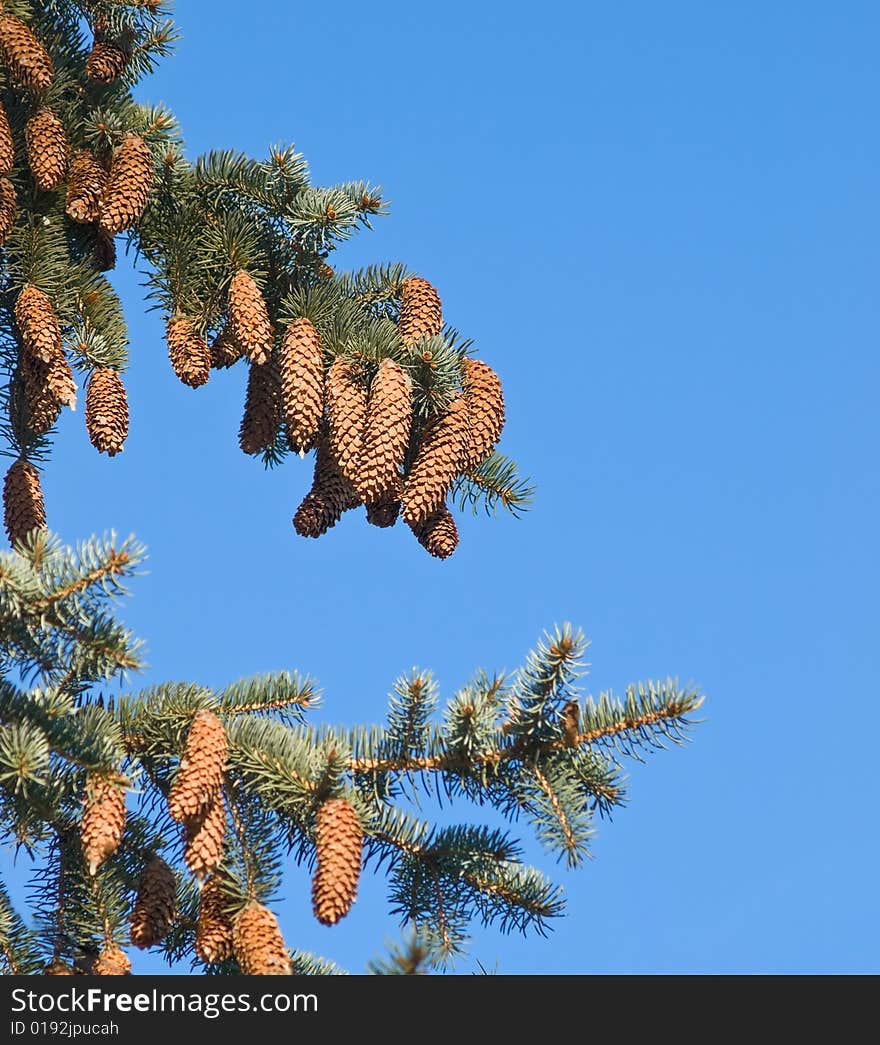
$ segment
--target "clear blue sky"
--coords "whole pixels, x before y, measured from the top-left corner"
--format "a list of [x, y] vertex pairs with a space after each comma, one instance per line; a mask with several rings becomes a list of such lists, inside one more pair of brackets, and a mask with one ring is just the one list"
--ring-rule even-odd
[[[447, 697], [479, 667], [515, 667], [545, 626], [571, 619], [593, 637], [591, 691], [670, 673], [705, 689], [705, 720], [688, 749], [659, 754], [630, 775], [631, 804], [600, 830], [592, 863], [571, 873], [528, 851], [564, 883], [570, 910], [549, 940], [478, 933], [472, 953], [501, 972], [878, 972], [877, 698], [878, 486], [878, 273], [880, 269], [876, 51], [880, 14], [876, 4], [647, 2], [521, 5], [311, 4], [178, 0], [183, 44], [140, 94], [169, 102], [181, 118], [192, 154], [223, 145], [262, 154], [271, 142], [295, 141], [321, 184], [364, 176], [386, 187], [393, 214], [336, 256], [340, 267], [400, 258], [437, 283], [450, 321], [471, 337], [504, 379], [510, 417], [502, 445], [539, 484], [537, 506], [524, 520], [465, 519], [460, 550], [446, 565], [429, 559], [406, 530], [376, 531], [354, 514], [318, 543], [296, 538], [289, 521], [310, 479], [307, 463], [267, 473], [236, 448], [245, 374], [237, 368], [194, 393], [173, 378], [156, 313], [144, 317], [135, 278], [118, 273], [132, 327], [132, 432], [125, 454], [109, 462], [89, 447], [79, 415], [66, 419], [44, 483], [51, 526], [70, 540], [110, 528], [135, 533], [151, 547], [150, 575], [137, 582], [125, 616], [149, 644], [149, 681], [176, 677], [218, 686], [247, 673], [293, 667], [316, 675], [325, 691], [324, 721], [380, 721], [394, 675], [414, 664], [435, 668]], [[380, 881], [367, 881], [352, 915], [331, 931], [312, 920], [305, 869], [290, 868], [281, 909], [287, 940], [358, 971], [396, 932]]]

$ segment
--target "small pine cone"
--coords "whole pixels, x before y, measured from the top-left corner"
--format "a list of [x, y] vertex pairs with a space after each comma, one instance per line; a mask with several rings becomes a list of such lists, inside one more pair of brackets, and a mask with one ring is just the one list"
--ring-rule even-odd
[[99, 976], [122, 975], [131, 975], [131, 963], [126, 954], [115, 944], [110, 944], [101, 951], [91, 970], [91, 974]]
[[88, 775], [86, 785], [86, 795], [80, 831], [84, 856], [90, 875], [94, 875], [100, 865], [114, 853], [120, 844], [126, 819], [125, 789], [123, 781], [118, 777], [103, 775], [93, 772]]
[[399, 483], [399, 476], [409, 438], [412, 419], [412, 386], [409, 376], [398, 363], [386, 357], [380, 365], [371, 387], [365, 431], [360, 459], [357, 490], [367, 507], [380, 501], [387, 501]]
[[35, 435], [42, 435], [48, 432], [56, 422], [61, 412], [62, 406], [51, 393], [48, 383], [49, 366], [34, 358], [24, 350], [19, 357], [19, 378], [22, 384], [23, 402], [25, 409], [25, 422], [29, 431]]
[[401, 508], [401, 499], [403, 491], [403, 481], [398, 474], [394, 479], [393, 485], [389, 488], [383, 496], [372, 504], [367, 506], [367, 519], [369, 524], [382, 528], [388, 528], [394, 526], [399, 516]]
[[111, 457], [121, 452], [128, 433], [129, 413], [126, 391], [118, 371], [104, 367], [97, 367], [93, 372], [88, 382], [85, 406], [85, 420], [90, 441], [95, 448]]
[[233, 333], [252, 362], [259, 365], [265, 363], [271, 355], [274, 342], [274, 333], [263, 294], [251, 276], [244, 270], [238, 270], [230, 285], [228, 295], [229, 316]]
[[420, 277], [411, 277], [403, 282], [401, 289], [399, 332], [404, 344], [412, 347], [420, 338], [439, 334], [443, 328], [442, 307], [437, 291], [431, 283]]
[[360, 501], [351, 483], [341, 472], [330, 447], [326, 432], [320, 436], [315, 456], [315, 469], [312, 487], [299, 507], [293, 520], [296, 532], [303, 537], [320, 537], [337, 523], [345, 511], [357, 506]]
[[14, 185], [8, 178], [2, 177], [0, 181], [0, 246], [5, 242], [14, 225], [17, 205], [17, 195]]
[[267, 908], [258, 904], [253, 904], [240, 912], [235, 921], [233, 933], [233, 943], [235, 957], [244, 975], [292, 975], [292, 969], [290, 957], [275, 915]]
[[100, 214], [100, 200], [107, 178], [107, 173], [92, 153], [87, 150], [78, 150], [73, 156], [69, 165], [67, 182], [66, 213], [73, 221], [84, 224], [97, 221]]
[[203, 962], [214, 963], [225, 961], [233, 956], [233, 929], [232, 922], [226, 910], [226, 899], [216, 876], [212, 876], [205, 882], [200, 894], [198, 919], [194, 947], [197, 955]]
[[217, 869], [223, 858], [226, 827], [226, 807], [222, 792], [218, 790], [205, 811], [194, 817], [188, 817], [184, 822], [185, 839], [184, 860], [191, 873], [202, 881]]
[[419, 542], [432, 556], [444, 560], [453, 554], [459, 542], [457, 527], [454, 518], [444, 503], [422, 522], [412, 526], [413, 531]]
[[26, 347], [34, 357], [48, 364], [53, 363], [62, 353], [62, 347], [60, 325], [52, 303], [46, 294], [31, 284], [26, 284], [18, 296], [14, 307], [15, 317]]
[[109, 40], [95, 39], [92, 48], [86, 62], [85, 71], [89, 78], [105, 85], [110, 85], [116, 82], [125, 70], [131, 58], [131, 54], [117, 43]]
[[0, 50], [13, 77], [26, 87], [37, 90], [45, 90], [52, 84], [54, 77], [54, 67], [51, 57], [26, 24], [13, 16], [0, 16]]
[[332, 449], [341, 471], [353, 484], [357, 483], [359, 466], [367, 413], [367, 394], [363, 384], [359, 381], [352, 365], [343, 359], [337, 359], [332, 365], [328, 374], [326, 392]]
[[19, 542], [23, 540], [35, 529], [46, 529], [46, 518], [43, 498], [38, 472], [35, 466], [21, 457], [12, 464], [5, 477], [3, 495], [4, 505], [5, 527], [11, 545], [15, 546]]
[[130, 920], [130, 937], [132, 944], [143, 950], [160, 943], [167, 934], [175, 914], [177, 884], [174, 873], [167, 863], [159, 855], [154, 855], [147, 864], [139, 880], [137, 896]]
[[211, 369], [227, 369], [240, 360], [244, 354], [242, 347], [235, 338], [228, 325], [223, 327], [210, 343]]
[[199, 816], [206, 811], [221, 787], [225, 770], [228, 753], [228, 741], [222, 721], [210, 710], [201, 710], [194, 717], [187, 738], [178, 772], [171, 787], [168, 798], [169, 813], [178, 822]]
[[317, 864], [313, 879], [312, 888], [313, 911], [318, 921], [325, 925], [333, 925], [348, 913], [355, 899], [361, 868], [363, 844], [363, 829], [357, 812], [346, 799], [331, 799], [323, 803], [318, 812], [316, 827]]
[[270, 449], [274, 442], [281, 420], [280, 382], [277, 363], [274, 359], [270, 359], [265, 364], [252, 363], [249, 368], [245, 405], [239, 432], [239, 446], [245, 454], [256, 454]]
[[166, 340], [168, 347], [170, 360], [175, 373], [181, 382], [194, 389], [208, 382], [210, 372], [210, 350], [206, 340], [198, 334], [192, 322], [183, 316], [177, 315], [166, 321]]
[[92, 253], [94, 265], [99, 272], [111, 271], [115, 268], [117, 257], [116, 247], [113, 237], [98, 226], [94, 226], [95, 232]]
[[335, 275], [335, 271], [333, 267], [325, 262], [322, 262], [318, 264], [316, 272], [319, 279], [324, 282], [332, 280]]
[[31, 116], [26, 125], [25, 132], [26, 149], [29, 166], [37, 188], [43, 191], [52, 191], [65, 180], [69, 157], [69, 148], [64, 125], [51, 109], [43, 109]]
[[50, 396], [61, 406], [69, 406], [71, 410], [76, 410], [77, 393], [78, 389], [70, 366], [63, 352], [48, 366], [46, 373], [46, 383]]
[[106, 233], [115, 234], [132, 227], [141, 216], [148, 202], [155, 176], [152, 152], [144, 140], [135, 133], [127, 133], [116, 151], [104, 191], [101, 205], [100, 226]]
[[58, 958], [55, 958], [44, 967], [42, 971], [42, 975], [57, 976], [71, 976], [75, 975], [73, 969], [67, 964]]
[[415, 526], [425, 521], [429, 515], [442, 505], [448, 491], [460, 471], [464, 448], [467, 444], [468, 432], [467, 404], [463, 397], [457, 396], [444, 414], [438, 415], [427, 425], [415, 460], [406, 481], [404, 498], [403, 517], [408, 524]]
[[282, 404], [289, 446], [293, 451], [302, 455], [316, 445], [323, 410], [323, 385], [324, 381], [323, 354], [320, 336], [308, 318], [299, 318], [287, 328], [282, 345], [280, 359]]
[[8, 175], [14, 165], [14, 143], [11, 129], [6, 111], [4, 107], [0, 104], [0, 175]]
[[501, 382], [495, 371], [481, 360], [467, 359], [464, 364], [463, 384], [468, 407], [469, 435], [462, 463], [462, 471], [474, 468], [484, 460], [498, 441], [505, 422], [505, 406]]

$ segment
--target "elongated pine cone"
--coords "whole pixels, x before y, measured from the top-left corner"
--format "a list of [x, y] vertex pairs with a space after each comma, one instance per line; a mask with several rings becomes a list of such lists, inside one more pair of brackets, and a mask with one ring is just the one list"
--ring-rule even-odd
[[126, 954], [117, 945], [113, 944], [105, 947], [100, 953], [91, 970], [91, 974], [99, 976], [120, 975], [129, 975], [131, 971], [131, 963]]
[[348, 913], [355, 899], [361, 869], [363, 845], [363, 829], [356, 811], [347, 800], [338, 798], [325, 801], [318, 812], [316, 827], [317, 862], [312, 885], [313, 910], [318, 921], [325, 925], [333, 925]]
[[298, 318], [286, 330], [282, 346], [280, 359], [282, 404], [289, 446], [295, 452], [303, 454], [315, 446], [323, 413], [324, 389], [323, 350], [317, 330], [307, 318]]
[[87, 150], [77, 150], [73, 155], [69, 164], [67, 182], [66, 213], [73, 221], [84, 224], [97, 221], [100, 215], [100, 200], [107, 178], [107, 172], [92, 153]]
[[404, 497], [403, 519], [412, 526], [422, 523], [433, 512], [442, 505], [451, 486], [461, 470], [461, 464], [468, 437], [468, 416], [466, 400], [459, 395], [450, 405], [446, 412], [433, 418], [426, 427], [418, 453], [406, 481]]
[[228, 324], [222, 328], [211, 341], [210, 348], [211, 369], [227, 369], [240, 360], [244, 354], [242, 347], [235, 338]]
[[15, 17], [5, 15], [0, 17], [0, 50], [13, 78], [28, 88], [45, 91], [52, 84], [54, 77], [54, 67], [51, 57], [26, 24]]
[[240, 912], [235, 921], [233, 933], [233, 943], [235, 957], [244, 975], [292, 975], [292, 967], [290, 957], [275, 915], [267, 908], [259, 904], [253, 904]]
[[125, 787], [122, 778], [90, 772], [86, 782], [86, 795], [81, 824], [81, 838], [84, 856], [90, 875], [94, 875], [100, 865], [116, 851], [122, 838], [126, 818]]
[[138, 948], [144, 949], [160, 943], [166, 936], [174, 918], [177, 886], [174, 872], [160, 856], [154, 854], [143, 871], [139, 881], [137, 895], [130, 921], [130, 940]]
[[47, 387], [54, 400], [61, 406], [69, 406], [72, 410], [76, 410], [77, 392], [77, 387], [72, 370], [65, 356], [62, 351], [49, 365], [46, 372]]
[[400, 336], [407, 346], [412, 346], [422, 337], [440, 334], [443, 326], [442, 307], [438, 293], [431, 283], [420, 277], [412, 277], [402, 282], [399, 327]]
[[179, 769], [171, 787], [168, 798], [169, 813], [176, 821], [181, 822], [188, 818], [199, 816], [205, 812], [221, 788], [228, 754], [228, 741], [222, 721], [210, 710], [201, 710], [195, 715], [189, 731]]
[[360, 458], [357, 489], [360, 496], [368, 507], [380, 501], [387, 501], [399, 484], [399, 478], [410, 433], [412, 418], [412, 385], [409, 376], [397, 362], [386, 357], [380, 364], [370, 391], [365, 430]]
[[62, 407], [50, 390], [48, 378], [51, 364], [46, 364], [36, 359], [28, 351], [21, 351], [19, 355], [19, 376], [22, 383], [23, 397], [26, 413], [26, 424], [29, 431], [36, 435], [42, 435], [49, 431], [56, 422], [61, 411]]
[[28, 163], [36, 185], [41, 191], [51, 191], [64, 181], [67, 171], [69, 156], [69, 148], [64, 125], [51, 109], [43, 109], [31, 116], [26, 125], [25, 136]]
[[495, 371], [483, 361], [469, 358], [465, 360], [464, 367], [463, 384], [468, 410], [469, 430], [467, 443], [462, 463], [462, 470], [468, 470], [477, 466], [486, 458], [499, 439], [505, 422], [505, 406], [501, 382]]
[[194, 948], [197, 955], [203, 962], [214, 963], [225, 961], [233, 956], [233, 928], [232, 921], [226, 910], [226, 898], [216, 876], [212, 876], [205, 883], [201, 890], [199, 901], [199, 909]]
[[231, 281], [228, 294], [228, 306], [232, 332], [252, 362], [259, 365], [265, 363], [271, 355], [274, 343], [274, 332], [263, 295], [253, 278], [244, 270], [239, 270]]
[[17, 205], [17, 194], [13, 184], [7, 177], [1, 177], [0, 182], [0, 246], [5, 242], [14, 225]]
[[209, 380], [211, 356], [207, 342], [197, 331], [193, 323], [185, 317], [177, 315], [168, 320], [166, 324], [166, 340], [172, 367], [179, 380], [190, 387], [197, 388]]
[[14, 165], [14, 143], [6, 109], [0, 104], [0, 175], [4, 176], [9, 174]]
[[130, 60], [130, 53], [117, 43], [109, 40], [95, 39], [92, 48], [86, 62], [85, 71], [89, 78], [103, 84], [108, 85], [115, 83], [125, 70]]
[[271, 357], [265, 364], [250, 363], [244, 411], [239, 431], [239, 444], [242, 451], [250, 455], [260, 453], [272, 448], [281, 420], [281, 391], [277, 362]]
[[293, 520], [294, 527], [299, 536], [316, 538], [321, 536], [336, 524], [346, 510], [356, 507], [360, 501], [351, 483], [342, 473], [338, 466], [325, 431], [320, 435], [315, 457], [315, 467], [312, 487], [300, 505]]
[[456, 524], [454, 518], [444, 503], [422, 522], [412, 526], [413, 531], [419, 542], [432, 556], [444, 560], [453, 554], [459, 544], [459, 538]]
[[193, 817], [189, 817], [184, 820], [185, 838], [184, 860], [191, 873], [199, 880], [203, 880], [215, 871], [223, 860], [226, 826], [226, 807], [222, 791], [218, 791], [205, 811]]
[[332, 364], [327, 377], [326, 395], [330, 428], [330, 440], [334, 455], [341, 471], [356, 488], [367, 413], [367, 393], [352, 364], [342, 359], [338, 359]]
[[148, 202], [152, 188], [155, 174], [153, 157], [150, 148], [141, 137], [133, 133], [127, 133], [116, 150], [104, 191], [100, 211], [100, 226], [106, 232], [113, 235], [132, 227], [141, 216]]
[[110, 368], [99, 367], [93, 371], [87, 387], [85, 407], [86, 426], [91, 443], [100, 452], [106, 453], [111, 457], [121, 452], [128, 433], [129, 415], [126, 391], [118, 371]]
[[75, 975], [73, 969], [66, 963], [58, 958], [55, 958], [44, 967], [42, 971], [42, 975], [57, 976], [71, 976]]
[[61, 332], [59, 322], [52, 303], [47, 295], [32, 284], [26, 284], [16, 299], [14, 310], [16, 320], [26, 347], [35, 358], [50, 364], [62, 354]]
[[21, 458], [12, 464], [5, 477], [3, 494], [5, 527], [10, 542], [13, 546], [24, 539], [35, 529], [46, 529], [46, 516], [38, 470], [29, 462]]
[[393, 527], [399, 516], [401, 508], [401, 499], [403, 491], [403, 479], [397, 474], [392, 484], [383, 496], [367, 507], [366, 515], [369, 524], [382, 528]]

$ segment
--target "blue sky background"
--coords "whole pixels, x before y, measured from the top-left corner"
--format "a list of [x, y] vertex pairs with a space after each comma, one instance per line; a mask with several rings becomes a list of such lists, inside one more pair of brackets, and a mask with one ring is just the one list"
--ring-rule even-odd
[[[44, 484], [51, 526], [71, 540], [114, 527], [150, 545], [150, 574], [137, 582], [125, 617], [149, 641], [149, 681], [170, 678], [220, 685], [247, 673], [293, 667], [317, 676], [326, 694], [323, 721], [380, 721], [394, 675], [414, 664], [435, 668], [447, 697], [480, 666], [515, 668], [544, 627], [570, 619], [592, 636], [590, 691], [669, 674], [700, 684], [709, 697], [693, 743], [632, 770], [630, 805], [600, 827], [594, 862], [568, 873], [530, 846], [529, 855], [564, 884], [569, 911], [548, 940], [478, 932], [472, 954], [501, 973], [710, 972], [880, 972], [876, 805], [878, 517], [878, 294], [880, 263], [876, 47], [880, 14], [875, 4], [646, 2], [522, 5], [302, 4], [214, 1], [177, 0], [184, 42], [140, 95], [169, 103], [181, 118], [192, 154], [224, 145], [263, 155], [269, 143], [295, 141], [321, 184], [365, 176], [386, 187], [393, 214], [336, 255], [338, 266], [403, 259], [438, 285], [448, 317], [503, 376], [510, 417], [502, 445], [539, 484], [535, 509], [522, 520], [464, 519], [460, 551], [444, 565], [428, 558], [405, 529], [373, 530], [355, 512], [318, 543], [296, 538], [289, 521], [311, 478], [307, 462], [268, 473], [236, 448], [245, 372], [218, 373], [197, 393], [178, 384], [167, 361], [158, 314], [143, 316], [135, 277], [118, 272], [132, 328], [132, 433], [123, 456], [108, 462], [89, 447], [80, 415], [65, 420]], [[280, 909], [288, 943], [323, 954], [356, 971], [398, 933], [379, 880], [366, 880], [351, 916], [331, 931], [312, 920], [305, 869], [290, 868]], [[151, 958], [136, 957], [135, 971], [159, 970]]]

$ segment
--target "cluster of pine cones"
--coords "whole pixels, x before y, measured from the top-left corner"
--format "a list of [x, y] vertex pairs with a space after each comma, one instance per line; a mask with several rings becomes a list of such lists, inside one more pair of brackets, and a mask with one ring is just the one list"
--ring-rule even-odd
[[[228, 757], [228, 742], [222, 721], [212, 711], [202, 710], [195, 715], [187, 737], [181, 763], [168, 794], [168, 809], [172, 818], [183, 825], [186, 865], [201, 884], [194, 948], [200, 960], [214, 964], [234, 958], [245, 975], [291, 974], [291, 959], [274, 914], [255, 900], [232, 912], [216, 871], [223, 861], [227, 818], [223, 789]], [[312, 903], [314, 915], [323, 925], [334, 925], [349, 912], [354, 902], [362, 863], [364, 836], [359, 814], [346, 798], [326, 798], [318, 808], [315, 826], [316, 866], [312, 882]], [[88, 775], [80, 831], [84, 861], [91, 876], [115, 853], [122, 840], [126, 817], [126, 780], [119, 775], [93, 772]], [[147, 853], [130, 916], [129, 937], [134, 947], [147, 948], [163, 942], [176, 916], [177, 882], [172, 868], [156, 853]], [[130, 973], [130, 961], [115, 941], [110, 940], [85, 971], [105, 975]], [[43, 971], [51, 975], [71, 975], [75, 971], [56, 958]]]
[[[65, 211], [73, 223], [91, 226], [94, 242], [94, 265], [102, 272], [115, 264], [114, 235], [133, 227], [145, 209], [154, 181], [154, 161], [147, 143], [135, 133], [125, 134], [111, 157], [101, 159], [86, 149], [72, 150], [63, 123], [53, 110], [38, 101], [53, 83], [55, 74], [51, 57], [24, 21], [0, 14], [0, 58], [12, 81], [37, 101], [24, 129], [24, 154], [37, 192], [66, 190]], [[17, 376], [19, 409], [24, 410], [23, 424], [34, 435], [44, 435], [55, 423], [64, 405], [75, 410], [77, 386], [62, 344], [61, 326], [50, 296], [39, 287], [27, 282], [18, 293], [14, 310], [20, 348]], [[91, 371], [86, 393], [85, 418], [90, 441], [98, 450], [112, 456], [121, 451], [128, 432], [129, 415], [125, 390], [117, 370], [98, 366]], [[5, 527], [13, 545], [34, 530], [47, 527], [38, 470], [23, 456], [9, 469], [4, 486]], [[9, 176], [15, 166], [15, 143], [8, 116], [0, 104], [0, 246], [6, 241], [16, 221], [17, 191]], [[132, 56], [122, 42], [107, 38], [99, 24], [85, 67], [86, 76], [99, 83], [112, 84], [122, 75]]]

